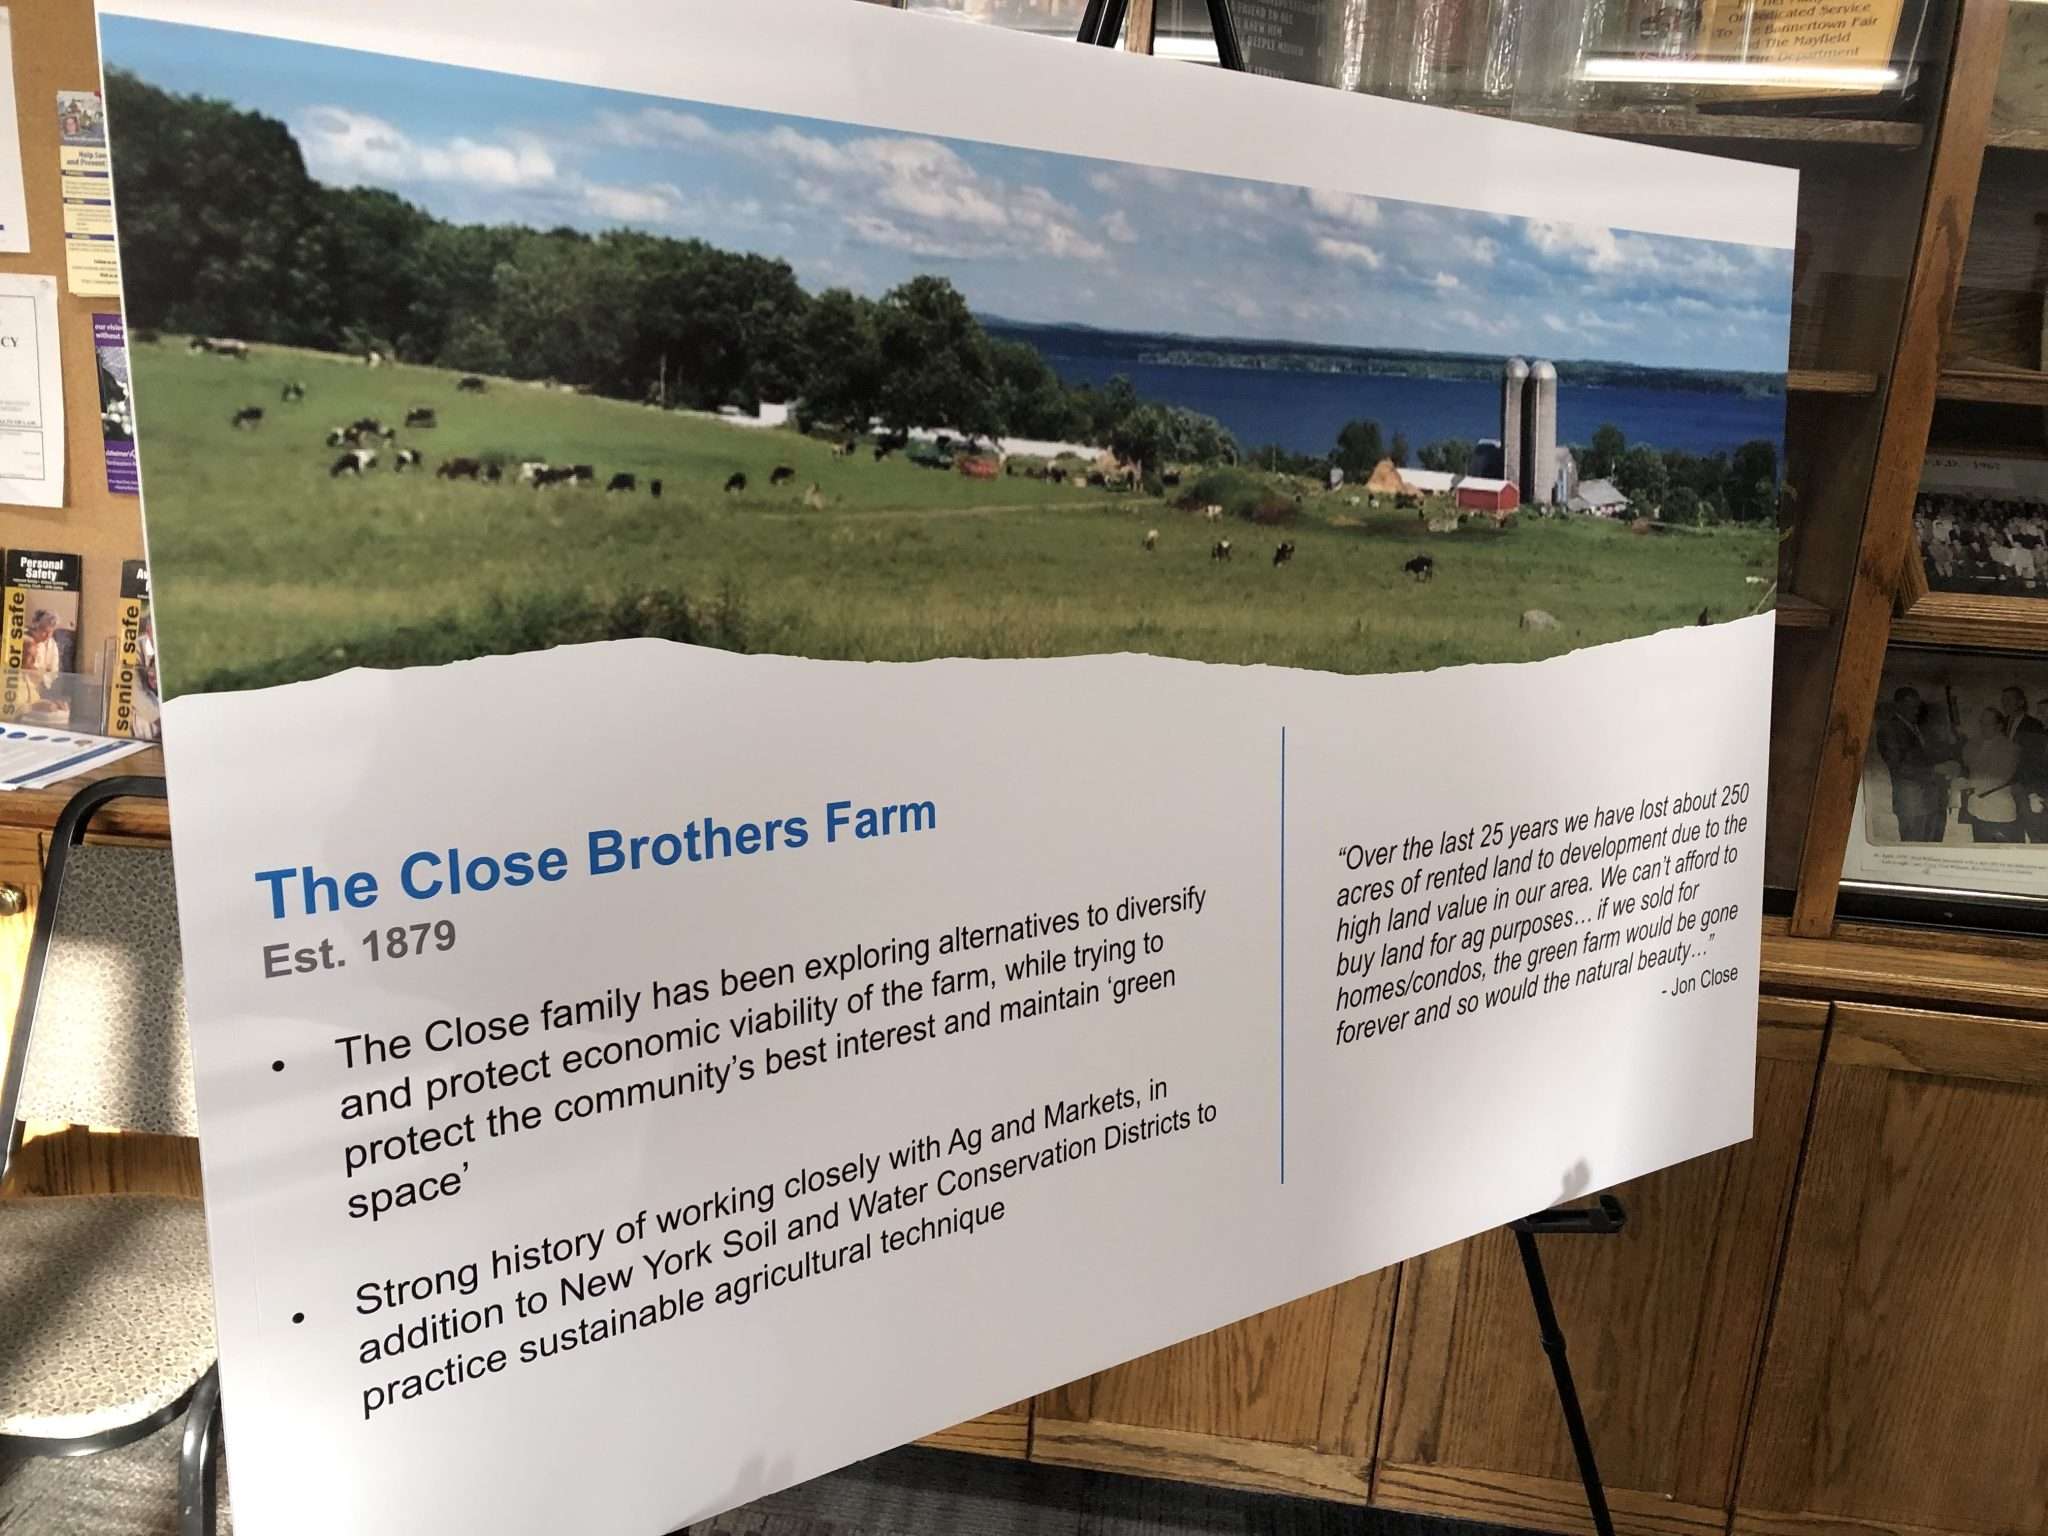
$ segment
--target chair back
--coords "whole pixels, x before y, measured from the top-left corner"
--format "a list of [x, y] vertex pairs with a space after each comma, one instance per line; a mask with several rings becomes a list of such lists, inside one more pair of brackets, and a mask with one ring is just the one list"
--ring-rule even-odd
[[162, 779], [125, 778], [88, 785], [67, 807], [53, 835], [1, 1101], [8, 1114], [0, 1124], [11, 1146], [15, 1120], [39, 1120], [192, 1136], [197, 1130], [171, 854], [165, 849], [83, 843], [92, 813], [124, 795], [163, 796]]

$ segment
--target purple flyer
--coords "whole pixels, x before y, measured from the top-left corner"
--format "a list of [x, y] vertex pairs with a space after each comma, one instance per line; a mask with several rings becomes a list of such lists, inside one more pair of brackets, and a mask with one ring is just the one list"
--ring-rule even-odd
[[108, 491], [118, 494], [139, 494], [139, 466], [134, 437], [134, 418], [129, 363], [122, 315], [96, 312], [92, 317], [92, 331], [97, 363], [103, 441]]

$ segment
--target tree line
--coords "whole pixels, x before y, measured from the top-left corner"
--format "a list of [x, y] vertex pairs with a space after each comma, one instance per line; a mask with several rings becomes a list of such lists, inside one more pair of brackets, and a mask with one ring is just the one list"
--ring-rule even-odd
[[[1638, 511], [1674, 522], [1774, 520], [1778, 504], [1778, 449], [1768, 438], [1744, 442], [1731, 453], [1698, 454], [1628, 441], [1620, 428], [1610, 423], [1596, 429], [1589, 444], [1573, 448], [1581, 481], [1608, 478]], [[1260, 467], [1320, 477], [1341, 468], [1347, 481], [1363, 481], [1383, 459], [1408, 468], [1412, 457], [1406, 436], [1398, 430], [1386, 439], [1377, 420], [1354, 420], [1341, 427], [1332, 451], [1323, 455], [1306, 455], [1269, 444], [1251, 449], [1249, 460]], [[1452, 438], [1426, 444], [1412, 453], [1414, 467], [1463, 475], [1470, 472], [1478, 449], [1474, 441]]]
[[1031, 345], [991, 338], [948, 280], [919, 275], [875, 300], [838, 288], [807, 294], [787, 261], [644, 232], [451, 224], [385, 190], [323, 186], [308, 174], [299, 145], [283, 122], [218, 101], [166, 92], [121, 69], [106, 77], [112, 149], [119, 184], [127, 308], [135, 327], [232, 336], [333, 351], [371, 351], [452, 370], [563, 382], [606, 396], [705, 409], [797, 400], [806, 419], [832, 425], [947, 428], [965, 435], [1039, 438], [1105, 445], [1133, 464], [1234, 461], [1237, 445], [1216, 421], [1180, 407], [1141, 400], [1121, 377], [1102, 388], [1066, 386]]

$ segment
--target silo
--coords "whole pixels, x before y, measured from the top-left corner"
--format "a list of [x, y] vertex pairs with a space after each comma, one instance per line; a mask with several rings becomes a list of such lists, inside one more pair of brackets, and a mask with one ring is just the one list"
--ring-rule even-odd
[[1529, 374], [1528, 364], [1520, 357], [1510, 357], [1505, 364], [1502, 391], [1500, 444], [1502, 455], [1500, 478], [1516, 483], [1524, 497], [1527, 490], [1522, 473], [1523, 434], [1525, 382]]
[[1522, 459], [1528, 478], [1521, 485], [1523, 501], [1536, 504], [1549, 504], [1554, 494], [1557, 470], [1557, 377], [1553, 363], [1539, 360], [1530, 370], [1525, 399]]

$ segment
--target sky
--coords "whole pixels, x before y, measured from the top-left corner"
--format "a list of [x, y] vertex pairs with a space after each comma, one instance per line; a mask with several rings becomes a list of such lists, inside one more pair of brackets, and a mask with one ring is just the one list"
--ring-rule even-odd
[[162, 88], [227, 100], [285, 121], [321, 182], [386, 188], [450, 221], [644, 230], [787, 259], [808, 290], [840, 285], [874, 297], [919, 272], [948, 276], [978, 312], [1019, 320], [1177, 333], [1781, 372], [1785, 369], [1791, 253], [1531, 219], [868, 128], [111, 16], [102, 19], [105, 61]]

